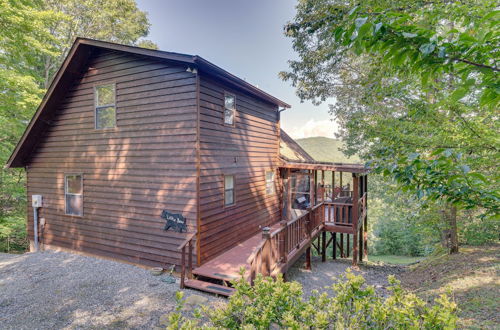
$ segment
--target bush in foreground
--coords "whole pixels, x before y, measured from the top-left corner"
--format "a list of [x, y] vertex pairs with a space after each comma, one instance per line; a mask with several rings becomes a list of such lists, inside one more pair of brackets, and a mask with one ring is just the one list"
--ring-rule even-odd
[[222, 328], [237, 329], [257, 329], [282, 328], [301, 329], [305, 328], [324, 329], [453, 329], [456, 323], [456, 304], [445, 295], [438, 297], [432, 307], [413, 294], [405, 292], [393, 276], [389, 277], [389, 296], [382, 297], [376, 293], [373, 286], [365, 285], [364, 277], [354, 275], [349, 269], [341, 279], [330, 287], [329, 292], [320, 293], [314, 290], [308, 299], [304, 299], [302, 287], [298, 282], [284, 282], [280, 276], [276, 279], [258, 277], [252, 287], [242, 278], [234, 283], [236, 292], [223, 307], [209, 308], [205, 306], [193, 312], [190, 318], [184, 316], [181, 312], [183, 305], [183, 292], [177, 292], [178, 305], [175, 313], [170, 314], [168, 329]]

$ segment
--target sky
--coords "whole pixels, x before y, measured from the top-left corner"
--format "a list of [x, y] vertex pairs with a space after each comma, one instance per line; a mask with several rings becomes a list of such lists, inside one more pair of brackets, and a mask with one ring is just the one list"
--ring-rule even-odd
[[328, 103], [315, 106], [309, 102], [301, 103], [290, 83], [283, 81], [278, 77], [278, 72], [288, 70], [287, 60], [298, 58], [292, 48], [292, 40], [283, 35], [283, 26], [294, 17], [296, 0], [148, 0], [136, 0], [140, 10], [147, 12], [151, 26], [148, 39], [156, 43], [161, 50], [198, 55], [206, 59], [291, 105], [291, 108], [281, 114], [281, 127], [294, 138], [320, 136], [333, 137], [337, 127], [328, 113]]

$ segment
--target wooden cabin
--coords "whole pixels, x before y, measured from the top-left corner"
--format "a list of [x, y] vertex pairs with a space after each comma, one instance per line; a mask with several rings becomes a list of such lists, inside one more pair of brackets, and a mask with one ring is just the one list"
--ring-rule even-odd
[[[247, 267], [249, 281], [258, 273], [270, 275], [285, 271], [297, 258], [315, 248], [326, 257], [326, 248], [340, 249], [343, 257], [352, 249], [354, 263], [364, 255], [357, 250], [366, 248], [366, 169], [361, 165], [317, 162], [280, 129], [280, 115], [289, 105], [200, 57], [79, 38], [75, 42], [8, 162], [8, 167], [25, 167], [27, 175], [28, 213], [27, 229], [32, 248], [63, 248], [148, 266], [177, 265], [182, 271], [182, 284], [221, 294], [232, 292], [224, 287], [242, 265]], [[353, 247], [344, 247], [344, 234], [353, 236]], [[331, 172], [332, 182], [325, 182], [325, 171]]]

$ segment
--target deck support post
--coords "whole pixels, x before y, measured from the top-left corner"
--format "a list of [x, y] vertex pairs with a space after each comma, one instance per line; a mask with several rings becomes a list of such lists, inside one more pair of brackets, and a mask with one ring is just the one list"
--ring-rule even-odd
[[333, 232], [331, 233], [333, 237], [332, 238], [333, 247], [332, 258], [335, 259], [336, 259], [337, 251], [337, 233]]
[[306, 250], [306, 256], [305, 269], [307, 270], [311, 270], [311, 246], [309, 246]]
[[316, 179], [317, 171], [315, 170], [311, 170], [311, 181], [312, 181], [310, 185], [310, 207], [314, 207], [316, 204]]
[[358, 224], [359, 216], [358, 210], [359, 211], [358, 203], [359, 201], [359, 177], [353, 173], [352, 176], [353, 184], [352, 201], [353, 199], [352, 214], [353, 236], [353, 251], [352, 249], [353, 266], [357, 266], [358, 262], [358, 238], [359, 228]]
[[322, 233], [322, 246], [321, 250], [322, 256], [322, 262], [325, 262], [326, 260], [326, 231], [323, 230]]
[[362, 262], [363, 260], [363, 226], [362, 224], [359, 230], [359, 261]]
[[340, 257], [343, 258], [345, 257], [344, 250], [344, 234], [342, 233], [340, 233]]
[[331, 201], [333, 202], [336, 196], [335, 195], [335, 171], [332, 171], [332, 186]]
[[350, 237], [347, 233], [346, 238], [346, 257], [349, 258], [350, 254]]
[[291, 170], [289, 167], [286, 172], [286, 199], [286, 220], [290, 220], [292, 219], [291, 212], [292, 208], [291, 191]]
[[[368, 195], [365, 201], [365, 206], [366, 212], [365, 216], [363, 220], [364, 221], [363, 228], [363, 236], [364, 252], [364, 256], [365, 260], [368, 260], [368, 220], [367, 216], [368, 200]], [[368, 189], [367, 175], [366, 175], [362, 178], [364, 178], [364, 193], [366, 193], [367, 195]]]

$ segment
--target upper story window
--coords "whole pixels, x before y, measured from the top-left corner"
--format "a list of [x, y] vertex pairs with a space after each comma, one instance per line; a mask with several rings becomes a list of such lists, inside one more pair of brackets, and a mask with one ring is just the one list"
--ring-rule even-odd
[[227, 206], [233, 205], [235, 203], [234, 184], [234, 176], [232, 175], [225, 175], [224, 178], [224, 205]]
[[269, 195], [273, 195], [275, 192], [275, 183], [274, 185], [275, 177], [275, 171], [271, 170], [267, 171], [266, 172], [266, 194]]
[[83, 182], [81, 174], [66, 174], [65, 177], [65, 214], [72, 215], [83, 216]]
[[115, 94], [115, 84], [106, 84], [106, 85], [95, 86], [95, 129], [103, 129], [112, 128], [116, 127], [116, 117]]
[[227, 125], [234, 125], [236, 109], [235, 105], [236, 101], [235, 96], [227, 93], [224, 96], [224, 124]]

